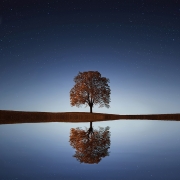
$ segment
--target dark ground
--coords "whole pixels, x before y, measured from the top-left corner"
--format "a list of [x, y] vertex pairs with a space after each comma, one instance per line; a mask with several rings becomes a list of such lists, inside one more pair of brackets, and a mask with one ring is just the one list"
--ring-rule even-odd
[[140, 115], [124, 115], [110, 114], [96, 113], [76, 112], [56, 112], [58, 113], [52, 112], [32, 112], [16, 111], [12, 111], [0, 110], [0, 124], [4, 124], [25, 123], [30, 123], [51, 122], [84, 122], [97, 121], [118, 120], [123, 119], [130, 120], [163, 120], [180, 121], [180, 114], [160, 114]]

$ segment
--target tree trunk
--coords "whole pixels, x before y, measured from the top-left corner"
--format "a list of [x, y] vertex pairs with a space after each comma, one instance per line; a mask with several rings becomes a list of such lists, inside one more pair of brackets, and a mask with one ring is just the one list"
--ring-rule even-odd
[[92, 113], [92, 104], [90, 104], [90, 113]]

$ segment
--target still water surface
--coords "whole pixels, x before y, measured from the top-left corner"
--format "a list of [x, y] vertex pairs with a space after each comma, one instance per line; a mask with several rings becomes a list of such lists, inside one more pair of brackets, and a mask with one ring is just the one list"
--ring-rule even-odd
[[[91, 130], [88, 136], [90, 123], [30, 123], [20, 124], [0, 125], [0, 180], [36, 180], [40, 180], [81, 179], [105, 179], [112, 180], [116, 179], [125, 180], [132, 180], [136, 179], [141, 180], [157, 180], [161, 179], [166, 180], [180, 180], [180, 122], [174, 121], [128, 120], [118, 120], [114, 121], [94, 122], [92, 124], [94, 135]], [[79, 144], [77, 144], [75, 136], [80, 138], [81, 134], [85, 139]], [[72, 128], [74, 128], [74, 134], [70, 133]], [[78, 132], [78, 127], [81, 127]], [[97, 138], [92, 139], [93, 136]], [[102, 127], [100, 132], [100, 127]]]

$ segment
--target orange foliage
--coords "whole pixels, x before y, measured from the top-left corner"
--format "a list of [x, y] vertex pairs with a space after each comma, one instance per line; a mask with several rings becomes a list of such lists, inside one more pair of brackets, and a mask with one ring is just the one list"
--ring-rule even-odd
[[[71, 146], [76, 149], [74, 157], [81, 163], [85, 163], [94, 164], [94, 163], [98, 164], [101, 160], [104, 157], [109, 155], [108, 149], [110, 148], [110, 136], [109, 127], [104, 128], [100, 127], [99, 130], [95, 130], [95, 131], [90, 133], [89, 130], [86, 129], [86, 131], [79, 128], [72, 128], [70, 132], [70, 139], [69, 141]], [[91, 133], [91, 137], [90, 135]]]
[[86, 72], [79, 72], [77, 76], [75, 76], [74, 80], [75, 84], [73, 88], [70, 91], [70, 100], [71, 106], [75, 106], [79, 107], [80, 105], [85, 104], [86, 106], [89, 105], [92, 110], [93, 105], [99, 104], [99, 107], [105, 107], [109, 108], [110, 99], [110, 95], [111, 91], [109, 86], [108, 83], [110, 82], [108, 78], [102, 77], [101, 78], [101, 74], [97, 71], [90, 71]]

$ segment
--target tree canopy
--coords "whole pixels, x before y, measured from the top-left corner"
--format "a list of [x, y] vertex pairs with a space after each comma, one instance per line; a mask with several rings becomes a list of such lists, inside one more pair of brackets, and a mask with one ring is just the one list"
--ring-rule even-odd
[[99, 107], [105, 107], [109, 108], [111, 90], [108, 84], [110, 82], [108, 78], [102, 77], [101, 78], [101, 74], [97, 71], [88, 71], [86, 72], [79, 72], [77, 76], [75, 76], [74, 80], [75, 84], [73, 88], [70, 91], [70, 100], [71, 106], [76, 106], [78, 107], [84, 104], [87, 106], [89, 105], [91, 114], [93, 105], [99, 104]]
[[108, 150], [110, 147], [110, 136], [109, 127], [107, 126], [106, 128], [100, 127], [99, 126], [99, 130], [94, 130], [93, 132], [92, 125], [91, 123], [91, 128], [90, 126], [89, 130], [84, 130], [80, 128], [71, 128], [70, 135], [70, 139], [69, 141], [71, 146], [75, 149], [76, 149], [74, 157], [81, 163], [85, 163], [92, 164], [96, 163], [97, 164], [100, 162], [103, 157], [109, 156], [109, 154]]

